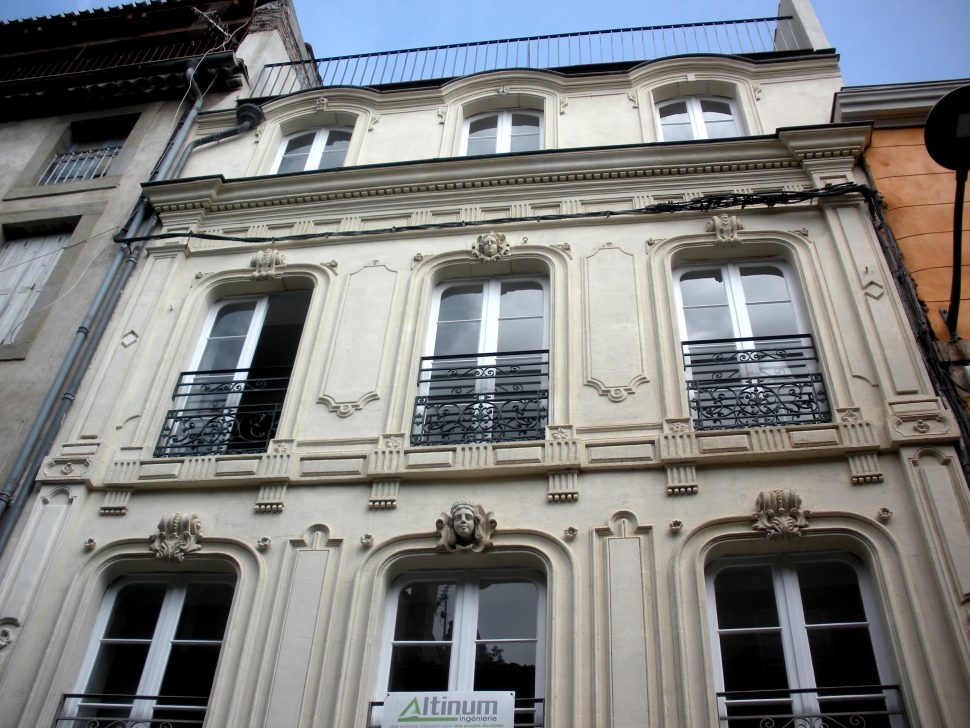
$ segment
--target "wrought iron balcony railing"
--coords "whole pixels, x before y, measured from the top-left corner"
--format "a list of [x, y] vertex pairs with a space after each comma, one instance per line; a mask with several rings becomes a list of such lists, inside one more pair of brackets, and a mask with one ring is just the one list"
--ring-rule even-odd
[[[518, 728], [544, 728], [544, 698], [516, 698], [514, 710], [514, 725]], [[366, 728], [381, 728], [381, 710], [385, 703], [376, 701], [369, 703]]]
[[209, 698], [203, 697], [73, 693], [64, 695], [58, 712], [51, 724], [51, 728], [201, 728], [204, 722]]
[[809, 689], [791, 689], [717, 692], [719, 719], [719, 728], [907, 728], [908, 724], [899, 687], [895, 685], [878, 685], [874, 686], [849, 686]]
[[103, 177], [107, 174], [113, 160], [120, 152], [123, 145], [119, 144], [100, 148], [64, 152], [55, 155], [38, 179], [37, 185], [45, 185], [96, 179]]
[[168, 412], [154, 452], [154, 457], [180, 457], [204, 455], [258, 453], [264, 452], [276, 432], [291, 373], [291, 367], [262, 367], [257, 369], [197, 371], [181, 373], [172, 395], [177, 407]]
[[794, 334], [782, 337], [753, 337], [734, 339], [683, 341], [682, 346], [690, 408], [696, 430], [706, 430], [824, 423], [831, 420], [830, 409], [811, 334]]
[[542, 69], [648, 61], [670, 56], [689, 54], [741, 55], [809, 49], [801, 40], [791, 15], [739, 20], [654, 26], [558, 34], [444, 45], [324, 58], [292, 63], [269, 64], [262, 69], [252, 92], [253, 97], [279, 96], [322, 86], [375, 86], [438, 80], [503, 69], [520, 68]]
[[548, 350], [525, 351], [422, 357], [412, 427], [411, 444], [415, 446], [543, 439], [548, 412]]

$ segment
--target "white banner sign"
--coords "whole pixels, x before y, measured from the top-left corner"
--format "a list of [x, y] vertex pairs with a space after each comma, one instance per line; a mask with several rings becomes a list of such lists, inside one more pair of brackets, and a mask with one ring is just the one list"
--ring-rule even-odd
[[431, 693], [425, 692], [407, 692], [389, 693], [384, 703], [380, 728], [442, 728], [446, 726], [455, 726], [461, 728], [514, 728], [514, 693], [493, 691]]

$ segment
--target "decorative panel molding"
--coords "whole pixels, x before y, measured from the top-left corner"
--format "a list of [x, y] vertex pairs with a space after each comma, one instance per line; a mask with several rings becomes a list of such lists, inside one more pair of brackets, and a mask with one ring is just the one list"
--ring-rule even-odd
[[640, 384], [647, 382], [643, 349], [640, 297], [636, 281], [634, 256], [625, 252], [611, 243], [607, 243], [584, 261], [585, 330], [584, 365], [585, 383], [614, 402], [620, 402], [633, 393]]
[[[391, 308], [397, 273], [376, 261], [348, 276], [344, 291], [335, 335], [321, 388], [320, 400], [340, 417], [349, 417], [369, 402], [379, 398], [378, 389], [389, 325], [392, 323]], [[361, 315], [361, 311], [368, 311], [366, 316]]]

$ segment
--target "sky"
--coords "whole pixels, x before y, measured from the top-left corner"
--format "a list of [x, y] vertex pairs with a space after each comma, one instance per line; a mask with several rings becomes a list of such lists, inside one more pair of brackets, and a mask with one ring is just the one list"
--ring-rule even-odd
[[[349, 5], [332, 0], [294, 0], [305, 40], [312, 45], [316, 57], [545, 34], [678, 23], [774, 16], [777, 10], [777, 0], [515, 0], [357, 0]], [[813, 0], [813, 5], [831, 45], [839, 52], [846, 86], [970, 78], [970, 0]], [[0, 0], [0, 21], [76, 11], [119, 4], [89, 0]]]

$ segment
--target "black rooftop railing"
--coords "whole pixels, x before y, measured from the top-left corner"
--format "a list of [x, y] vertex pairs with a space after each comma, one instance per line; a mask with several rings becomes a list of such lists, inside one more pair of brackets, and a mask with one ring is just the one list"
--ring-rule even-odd
[[678, 24], [545, 35], [348, 55], [267, 65], [262, 69], [251, 94], [256, 98], [284, 95], [323, 86], [348, 86], [363, 87], [413, 83], [458, 77], [489, 71], [517, 68], [545, 69], [648, 61], [671, 56], [693, 54], [741, 55], [809, 50], [797, 32], [792, 15], [738, 20]]

